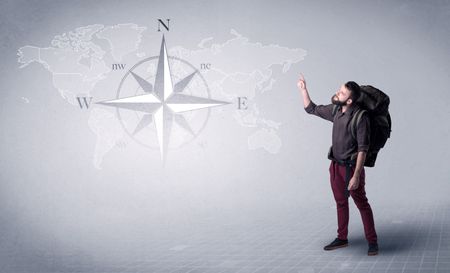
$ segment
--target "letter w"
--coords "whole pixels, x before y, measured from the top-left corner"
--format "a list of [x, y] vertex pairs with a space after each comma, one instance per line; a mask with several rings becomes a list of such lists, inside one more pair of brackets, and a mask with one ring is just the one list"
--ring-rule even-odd
[[94, 97], [77, 97], [78, 102], [81, 109], [83, 109], [83, 105], [88, 109], [93, 98]]

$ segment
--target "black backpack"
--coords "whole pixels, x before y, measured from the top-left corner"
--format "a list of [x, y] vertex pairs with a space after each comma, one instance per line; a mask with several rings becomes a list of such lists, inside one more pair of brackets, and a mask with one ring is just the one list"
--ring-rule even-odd
[[[387, 140], [390, 137], [392, 124], [390, 114], [388, 110], [390, 101], [389, 97], [382, 91], [370, 85], [365, 86], [361, 86], [361, 95], [357, 102], [360, 108], [353, 116], [350, 127], [353, 138], [356, 138], [356, 129], [363, 113], [367, 112], [370, 120], [370, 144], [364, 165], [368, 167], [374, 167], [379, 150], [384, 147]], [[338, 106], [334, 106], [333, 111], [333, 116], [336, 114], [339, 108]], [[356, 160], [356, 154], [350, 160]]]

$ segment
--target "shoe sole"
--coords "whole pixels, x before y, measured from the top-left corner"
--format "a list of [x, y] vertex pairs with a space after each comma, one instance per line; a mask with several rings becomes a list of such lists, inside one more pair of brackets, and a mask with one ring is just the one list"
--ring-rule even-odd
[[340, 248], [346, 247], [348, 246], [348, 242], [347, 244], [345, 244], [337, 246], [325, 248], [323, 249], [327, 251], [334, 250]]
[[370, 252], [369, 251], [368, 256], [373, 256], [378, 255], [378, 251], [374, 252]]

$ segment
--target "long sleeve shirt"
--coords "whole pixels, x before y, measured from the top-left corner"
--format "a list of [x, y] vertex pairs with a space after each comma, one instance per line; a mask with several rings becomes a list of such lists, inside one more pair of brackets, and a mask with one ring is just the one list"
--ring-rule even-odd
[[370, 120], [366, 113], [362, 114], [360, 121], [357, 125], [355, 138], [353, 138], [350, 127], [352, 118], [359, 108], [357, 105], [351, 106], [343, 113], [339, 106], [339, 109], [333, 117], [333, 104], [325, 105], [317, 105], [312, 102], [304, 109], [308, 114], [312, 114], [332, 122], [333, 123], [332, 136], [332, 148], [331, 146], [332, 154], [331, 159], [335, 159], [339, 161], [343, 161], [350, 160], [357, 152], [362, 151], [367, 152], [370, 144]]

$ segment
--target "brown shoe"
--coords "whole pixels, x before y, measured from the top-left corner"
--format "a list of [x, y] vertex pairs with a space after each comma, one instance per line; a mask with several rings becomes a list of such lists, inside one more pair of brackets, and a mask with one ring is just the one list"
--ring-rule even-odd
[[339, 248], [345, 247], [348, 246], [348, 240], [342, 240], [338, 238], [336, 238], [333, 242], [328, 245], [324, 247], [324, 250], [333, 250]]

